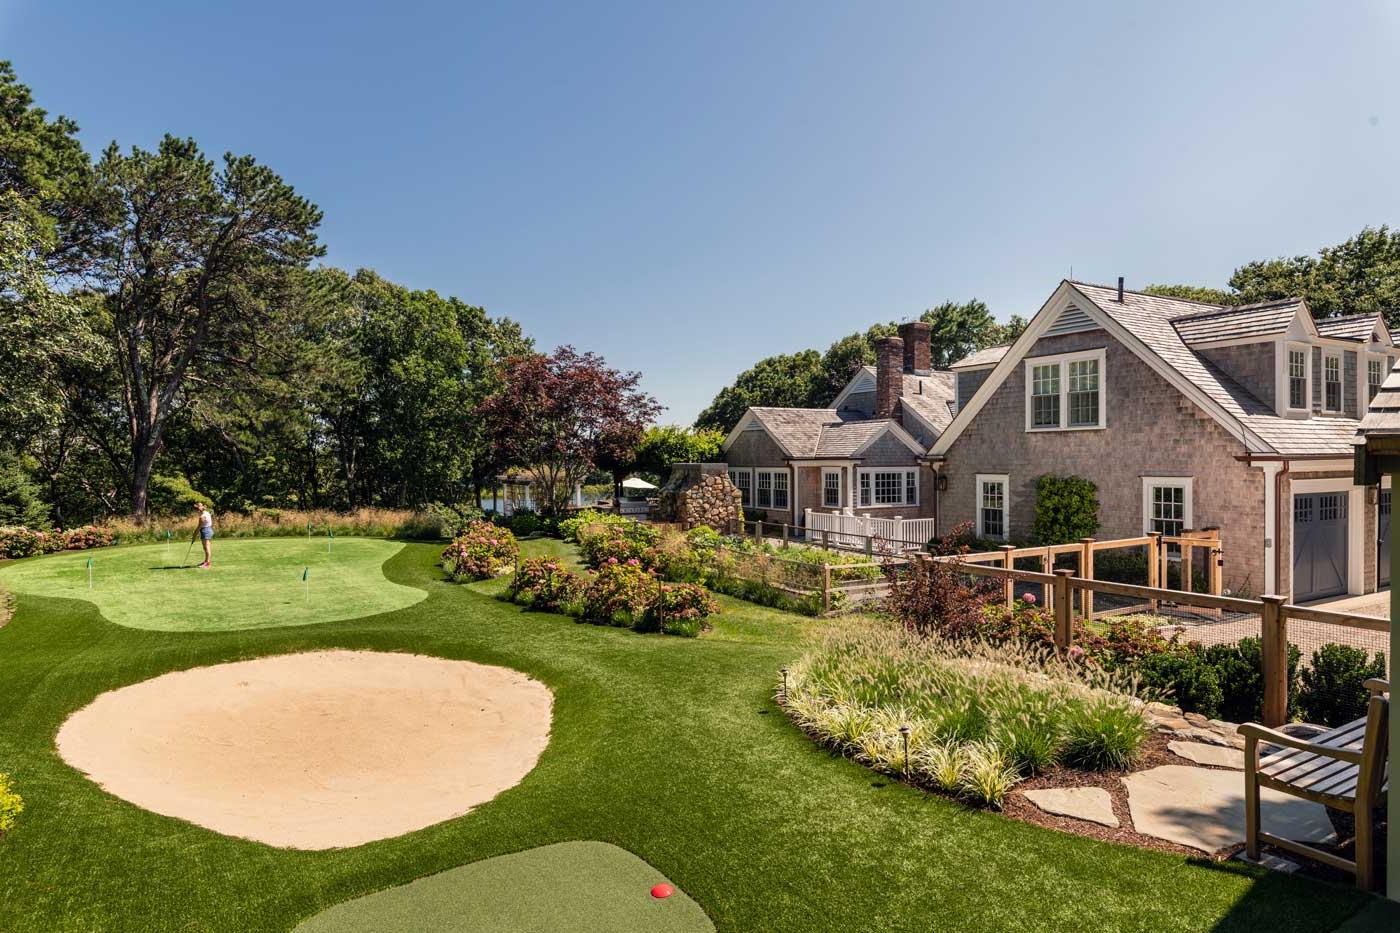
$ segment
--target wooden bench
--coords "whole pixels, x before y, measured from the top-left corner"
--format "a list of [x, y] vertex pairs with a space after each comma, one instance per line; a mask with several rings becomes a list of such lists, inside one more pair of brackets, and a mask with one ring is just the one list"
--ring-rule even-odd
[[[1371, 693], [1367, 716], [1306, 741], [1255, 723], [1243, 724], [1238, 731], [1245, 737], [1246, 849], [1249, 858], [1258, 859], [1261, 840], [1354, 874], [1359, 888], [1370, 891], [1375, 884], [1374, 811], [1383, 801], [1388, 782], [1386, 774], [1388, 731], [1389, 682], [1373, 678], [1365, 683]], [[1260, 787], [1321, 803], [1330, 808], [1354, 814], [1356, 855], [1355, 861], [1265, 832], [1260, 825]], [[1272, 747], [1261, 753], [1260, 742]]]

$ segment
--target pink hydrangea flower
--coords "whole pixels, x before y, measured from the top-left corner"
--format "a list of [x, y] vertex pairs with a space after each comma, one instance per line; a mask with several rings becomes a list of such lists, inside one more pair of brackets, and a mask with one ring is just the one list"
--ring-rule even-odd
[[1036, 604], [1037, 599], [1034, 593], [1028, 592], [1022, 595], [1022, 601], [1028, 604]]

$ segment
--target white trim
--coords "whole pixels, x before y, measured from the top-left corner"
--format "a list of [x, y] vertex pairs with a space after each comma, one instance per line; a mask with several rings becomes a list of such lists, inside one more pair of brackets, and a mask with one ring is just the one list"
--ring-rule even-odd
[[[753, 467], [754, 477], [753, 508], [769, 511], [788, 512], [792, 511], [794, 500], [794, 488], [796, 484], [794, 480], [793, 470], [789, 467]], [[781, 506], [773, 505], [773, 494], [776, 490], [776, 484], [772, 482], [771, 477], [780, 475], [785, 477], [787, 484], [787, 502]], [[762, 505], [759, 501], [759, 482], [762, 475], [770, 475], [769, 494], [769, 505]]]
[[[1026, 433], [1037, 433], [1067, 431], [1102, 430], [1106, 425], [1106, 348], [1024, 358], [1025, 429]], [[1096, 423], [1091, 425], [1069, 425], [1069, 368], [1072, 363], [1092, 359], [1098, 363], [1098, 418]], [[1049, 365], [1058, 366], [1059, 423], [1055, 426], [1033, 426], [1032, 421], [1032, 376], [1035, 368]]]
[[[1320, 397], [1321, 410], [1327, 413], [1340, 414], [1344, 411], [1345, 391], [1345, 379], [1343, 351], [1322, 346], [1321, 353], [1322, 371], [1320, 375], [1322, 383]], [[1335, 360], [1337, 368], [1337, 383], [1339, 388], [1337, 408], [1329, 408], [1327, 400], [1327, 367], [1329, 360]]]
[[[867, 510], [918, 508], [920, 504], [921, 484], [921, 468], [917, 465], [896, 465], [861, 467], [855, 470], [856, 508]], [[880, 473], [896, 473], [900, 475], [901, 503], [881, 504], [875, 501], [875, 488], [874, 475]], [[860, 482], [866, 475], [871, 477], [870, 486], [871, 495], [869, 504], [860, 502], [859, 495]], [[911, 471], [914, 476], [914, 493], [912, 501], [908, 499], [907, 476]]]
[[930, 450], [931, 456], [943, 456], [1007, 379], [1013, 369], [1040, 337], [1062, 305], [1076, 299], [1086, 303], [1079, 306], [1092, 317], [1100, 320], [1108, 334], [1140, 358], [1155, 372], [1214, 419], [1249, 452], [1273, 453], [1275, 449], [1234, 417], [1217, 401], [1187, 379], [1184, 375], [1149, 348], [1137, 337], [1108, 315], [1066, 279], [1057, 288], [966, 405], [961, 407], [953, 421]]
[[[1005, 541], [1009, 540], [1010, 524], [1010, 507], [1011, 503], [1009, 474], [979, 474], [975, 475], [974, 527], [978, 537]], [[987, 483], [1001, 483], [1003, 493], [1002, 506], [1003, 520], [1003, 533], [999, 535], [988, 534], [983, 526], [982, 503], [983, 486]]]
[[[851, 378], [838, 394], [829, 407], [833, 409], [838, 409], [848, 396], [857, 392], [875, 391], [877, 384], [877, 377], [872, 367], [865, 363]], [[868, 388], [864, 385], [868, 381]]]
[[1379, 362], [1381, 379], [1377, 386], [1378, 390], [1390, 373], [1389, 356], [1383, 349], [1379, 351], [1369, 348], [1358, 354], [1357, 396], [1358, 407], [1357, 418], [1363, 417], [1367, 411], [1372, 398], [1369, 379], [1371, 362]]
[[[843, 469], [839, 467], [822, 467], [820, 484], [821, 490], [821, 504], [823, 508], [833, 508], [838, 509], [842, 507], [843, 477]], [[834, 505], [827, 502], [827, 476], [835, 476], [837, 480], [837, 501]]]
[[[1291, 340], [1280, 341], [1280, 360], [1277, 390], [1279, 394], [1277, 410], [1280, 415], [1297, 417], [1310, 415], [1313, 386], [1312, 345]], [[1303, 407], [1293, 407], [1291, 395], [1291, 354], [1294, 350], [1303, 352], [1305, 364], [1305, 387]]]
[[1278, 462], [1265, 462], [1261, 464], [1265, 486], [1264, 505], [1265, 531], [1263, 543], [1263, 559], [1264, 575], [1262, 595], [1275, 594], [1278, 586], [1277, 575], [1277, 563], [1274, 556], [1279, 538], [1277, 499], [1277, 476], [1283, 465]]
[[1142, 525], [1144, 533], [1152, 531], [1152, 490], [1157, 487], [1179, 487], [1183, 489], [1183, 530], [1194, 529], [1193, 498], [1194, 477], [1190, 476], [1142, 476]]

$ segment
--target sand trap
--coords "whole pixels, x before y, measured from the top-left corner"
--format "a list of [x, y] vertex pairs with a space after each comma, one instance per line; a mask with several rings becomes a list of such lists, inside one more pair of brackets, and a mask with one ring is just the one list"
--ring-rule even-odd
[[414, 655], [374, 652], [324, 651], [272, 657], [176, 672], [105, 694], [67, 720], [56, 738], [60, 755], [111, 793], [144, 808], [230, 835], [288, 848], [324, 849], [357, 845], [406, 833], [458, 816], [519, 782], [534, 767], [548, 740], [553, 695], [543, 685], [509, 669]]

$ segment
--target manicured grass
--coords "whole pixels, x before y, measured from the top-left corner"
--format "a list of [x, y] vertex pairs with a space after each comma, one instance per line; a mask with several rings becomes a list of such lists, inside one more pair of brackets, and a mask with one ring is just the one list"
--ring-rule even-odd
[[330, 908], [296, 928], [301, 933], [446, 933], [600, 931], [615, 933], [703, 933], [714, 929], [704, 912], [679, 889], [665, 899], [652, 898], [650, 888], [668, 879], [634, 855], [612, 845], [595, 842], [566, 842], [484, 860]]
[[[307, 627], [188, 633], [145, 631], [112, 625], [88, 602], [20, 593], [15, 619], [0, 632], [0, 768], [10, 772], [27, 806], [14, 832], [0, 841], [0, 930], [285, 930], [333, 905], [481, 859], [574, 839], [609, 842], [638, 855], [691, 896], [722, 930], [1265, 930], [1271, 933], [1333, 929], [1366, 903], [1356, 892], [1233, 864], [1217, 865], [1060, 834], [924, 794], [822, 750], [790, 724], [772, 701], [777, 669], [800, 655], [815, 623], [726, 599], [714, 632], [695, 640], [638, 634], [525, 611], [490, 598], [504, 580], [460, 587], [443, 581], [434, 545], [408, 545], [384, 566], [389, 579], [427, 592], [423, 602], [382, 615]], [[399, 650], [506, 665], [542, 680], [556, 695], [551, 743], [523, 782], [463, 818], [355, 849], [318, 852], [281, 850], [231, 838], [141, 810], [104, 793], [57, 758], [52, 740], [65, 718], [104, 691], [179, 669], [248, 657], [326, 647]]]
[[[128, 627], [177, 632], [202, 632], [310, 624], [358, 618], [409, 606], [425, 598], [421, 590], [388, 581], [380, 567], [404, 546], [400, 543], [370, 538], [286, 538], [215, 540], [213, 568], [203, 571], [192, 566], [203, 558], [196, 542], [186, 565], [182, 563], [189, 541], [66, 553], [14, 563], [0, 571], [0, 584], [16, 593], [90, 600], [108, 620]], [[93, 561], [93, 585], [89, 590], [87, 560]]]

